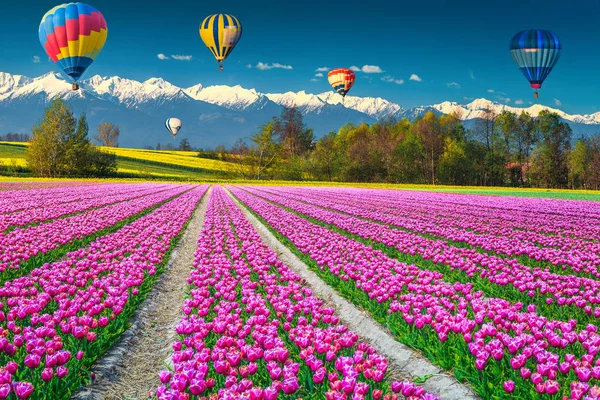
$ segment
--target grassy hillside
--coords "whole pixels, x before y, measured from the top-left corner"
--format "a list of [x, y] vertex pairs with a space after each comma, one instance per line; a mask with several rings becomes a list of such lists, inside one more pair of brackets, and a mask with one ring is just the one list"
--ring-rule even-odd
[[[119, 148], [102, 148], [104, 151], [111, 152], [117, 154], [118, 173], [121, 177], [130, 178], [187, 179], [193, 180], [212, 179], [226, 179], [231, 176], [232, 164], [222, 161], [199, 158], [196, 152], [175, 151], [163, 150], [165, 151]], [[17, 167], [26, 168], [25, 155], [26, 143], [18, 143], [0, 142], [0, 169], [10, 172]]]

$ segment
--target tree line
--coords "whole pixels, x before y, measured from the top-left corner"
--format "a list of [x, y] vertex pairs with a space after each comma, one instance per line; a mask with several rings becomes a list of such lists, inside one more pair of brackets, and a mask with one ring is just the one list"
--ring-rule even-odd
[[413, 183], [485, 186], [504, 186], [600, 189], [600, 135], [586, 139], [579, 139], [572, 145], [572, 129], [556, 114], [544, 110], [534, 117], [524, 112], [517, 114], [507, 111], [496, 113], [490, 109], [481, 110], [481, 117], [467, 130], [459, 112], [439, 116], [431, 111], [413, 121], [386, 119], [373, 124], [347, 124], [336, 132], [331, 132], [318, 140], [313, 140], [313, 131], [304, 124], [302, 115], [296, 108], [285, 108], [281, 114], [262, 126], [250, 139], [250, 144], [240, 139], [227, 151], [227, 159], [236, 165], [238, 174], [247, 179], [271, 179], [364, 182]]
[[[55, 99], [46, 109], [40, 122], [33, 127], [30, 142], [25, 154], [27, 162], [34, 176], [47, 177], [103, 177], [115, 175], [117, 168], [116, 154], [103, 151], [93, 145], [88, 137], [89, 128], [85, 112], [76, 119], [70, 106], [60, 99]], [[98, 134], [93, 138], [104, 146], [114, 147], [118, 146], [119, 127], [108, 122], [98, 125]]]
[[29, 141], [30, 137], [28, 134], [24, 133], [16, 133], [10, 132], [0, 136], [0, 141], [11, 142], [25, 142]]

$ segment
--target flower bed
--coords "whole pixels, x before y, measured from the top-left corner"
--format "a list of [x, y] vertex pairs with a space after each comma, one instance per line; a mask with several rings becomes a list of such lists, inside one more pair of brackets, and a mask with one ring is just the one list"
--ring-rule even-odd
[[109, 235], [98, 238], [88, 246], [67, 254], [64, 260], [46, 264], [25, 276], [6, 282], [0, 289], [0, 319], [5, 327], [0, 334], [0, 399], [11, 398], [66, 399], [83, 383], [90, 379], [88, 369], [94, 361], [108, 349], [128, 326], [128, 320], [151, 288], [199, 201], [206, 190], [206, 185], [192, 189]]
[[374, 318], [387, 325], [400, 341], [418, 348], [434, 362], [455, 373], [458, 378], [468, 380], [483, 398], [567, 398], [580, 399], [587, 395], [590, 400], [598, 398], [600, 389], [596, 384], [600, 376], [600, 337], [597, 326], [592, 324], [579, 328], [576, 319], [554, 320], [537, 313], [536, 306], [485, 296], [482, 291], [474, 290], [471, 282], [445, 282], [441, 273], [398, 261], [364, 243], [309, 221], [238, 188], [231, 188], [232, 192], [268, 225], [280, 239], [300, 255], [323, 279], [356, 304], [369, 311]]
[[174, 371], [161, 371], [160, 378], [163, 383], [155, 393], [160, 400], [190, 397], [232, 399], [275, 399], [279, 396], [292, 398], [361, 399], [397, 398], [399, 392], [411, 399], [433, 399], [437, 397], [408, 381], [388, 383], [385, 378], [388, 371], [387, 360], [340, 323], [333, 310], [324, 306], [322, 301], [313, 296], [310, 289], [303, 286], [301, 278], [284, 265], [262, 240], [234, 203], [218, 186], [212, 192], [190, 279], [190, 296], [183, 304], [184, 315], [176, 329], [181, 338], [173, 344], [174, 353], [172, 357]]

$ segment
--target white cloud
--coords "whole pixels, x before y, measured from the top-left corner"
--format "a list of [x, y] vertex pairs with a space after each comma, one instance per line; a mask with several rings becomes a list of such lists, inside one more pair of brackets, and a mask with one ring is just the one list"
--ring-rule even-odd
[[524, 104], [523, 100], [522, 100], [519, 99], [515, 101], [515, 103], [516, 105], [520, 105]]
[[172, 55], [171, 57], [176, 60], [183, 61], [189, 61], [193, 58], [192, 57], [191, 55]]
[[313, 78], [309, 81], [314, 82], [319, 82], [319, 80], [315, 78]]
[[38, 56], [33, 56], [33, 63], [40, 63], [40, 57]]
[[157, 56], [157, 58], [161, 60], [165, 60], [169, 59], [169, 57], [162, 53], [159, 53]]
[[365, 73], [382, 73], [383, 71], [379, 66], [365, 65], [364, 65], [361, 70]]
[[379, 66], [369, 65], [364, 65], [360, 68], [354, 65], [349, 68], [349, 69], [355, 72], [361, 72], [369, 74], [372, 73], [380, 73], [384, 72]]
[[324, 76], [323, 73], [319, 72], [320, 73], [315, 74], [315, 77], [323, 77]]
[[325, 72], [329, 71], [329, 68], [327, 67], [322, 67], [318, 68], [314, 71], [317, 72]]
[[409, 79], [409, 80], [414, 81], [420, 82], [422, 81], [422, 77], [421, 79], [418, 75], [415, 74], [412, 74]]
[[251, 69], [252, 67], [252, 65], [251, 64], [247, 64], [246, 67], [247, 68]]
[[496, 91], [492, 89], [488, 89], [487, 93], [488, 92], [489, 93], [493, 93]]
[[475, 80], [475, 76], [473, 71], [470, 69], [469, 70], [469, 74], [471, 79], [474, 80]]
[[464, 100], [467, 100], [470, 101], [475, 99], [472, 97], [465, 97], [467, 96], [463, 97]]
[[562, 106], [562, 102], [558, 99], [555, 98], [554, 100], [554, 104], [557, 106]]
[[512, 100], [509, 98], [505, 98], [503, 99], [505, 103], [508, 103]]
[[282, 69], [290, 70], [294, 68], [290, 65], [285, 65], [278, 63], [272, 63], [272, 64], [260, 62], [255, 67], [260, 70]]
[[455, 82], [451, 82], [447, 83], [447, 85], [449, 88], [457, 88], [457, 89], [461, 88], [461, 85], [459, 83]]
[[385, 82], [394, 83], [400, 85], [404, 84], [404, 80], [402, 79], [396, 79], [393, 77], [388, 75], [381, 78], [381, 80]]

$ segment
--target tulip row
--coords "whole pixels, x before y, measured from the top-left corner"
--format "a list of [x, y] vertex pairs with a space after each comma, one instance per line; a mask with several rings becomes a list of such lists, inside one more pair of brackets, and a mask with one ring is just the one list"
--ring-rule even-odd
[[27, 190], [25, 189], [5, 191], [0, 191], [0, 214], [8, 213], [20, 210], [51, 206], [62, 203], [93, 197], [102, 192], [104, 185], [87, 183], [78, 185], [65, 183], [65, 184], [48, 187], [29, 186]]
[[4, 182], [0, 182], [0, 195], [6, 191], [13, 191], [35, 189], [53, 188], [55, 187], [74, 186], [72, 187], [94, 184], [90, 182], [76, 181], [64, 182], [58, 181], [34, 181], [30, 182], [24, 181], [20, 182], [10, 181], [6, 181]]
[[[375, 200], [372, 195], [367, 199], [357, 198], [358, 189], [337, 191], [321, 189], [275, 188], [263, 188], [270, 192], [305, 201], [338, 211], [387, 224], [422, 235], [464, 245], [498, 254], [504, 257], [520, 257], [521, 261], [533, 266], [547, 266], [558, 272], [563, 270], [588, 276], [600, 277], [600, 244], [596, 239], [600, 233], [598, 226], [599, 220], [583, 214], [575, 218], [571, 216], [554, 216], [549, 224], [547, 215], [535, 213], [535, 217], [522, 219], [514, 216], [484, 208], [475, 214], [468, 208], [462, 211], [459, 206], [450, 207], [446, 204], [433, 203], [419, 204], [398, 202], [404, 200], [404, 191], [386, 191], [387, 196], [382, 196]], [[563, 228], [557, 226], [556, 219], [562, 219]], [[593, 229], [587, 234], [583, 234], [586, 226]], [[439, 195], [431, 194], [433, 202]], [[592, 208], [600, 209], [596, 204], [585, 210]], [[370, 195], [375, 191], [368, 191]]]
[[65, 218], [57, 219], [37, 225], [21, 228], [17, 228], [5, 234], [0, 235], [0, 283], [5, 281], [26, 274], [29, 270], [63, 255], [67, 251], [81, 247], [95, 238], [115, 229], [115, 225], [124, 225], [150, 209], [194, 187], [190, 185], [173, 185], [167, 189], [139, 198], [126, 201]]
[[538, 314], [534, 305], [510, 302], [501, 298], [488, 298], [480, 291], [475, 291], [471, 283], [445, 282], [441, 273], [400, 262], [367, 245], [309, 221], [244, 190], [231, 188], [232, 193], [260, 218], [271, 230], [327, 282], [356, 304], [369, 311], [374, 318], [387, 325], [399, 340], [419, 349], [433, 361], [443, 367], [453, 371], [458, 378], [468, 380], [483, 398], [559, 398], [564, 395], [571, 399], [600, 399], [600, 387], [595, 385], [600, 378], [600, 337], [597, 326], [590, 324], [580, 330], [576, 320], [561, 321], [548, 319]]
[[176, 329], [181, 338], [174, 343], [172, 359], [174, 371], [162, 371], [159, 375], [162, 385], [155, 391], [158, 399], [185, 399], [195, 396], [202, 398], [269, 400], [285, 396], [334, 399], [395, 399], [401, 393], [411, 399], [433, 399], [438, 398], [408, 381], [386, 384], [387, 360], [366, 343], [359, 342], [358, 336], [339, 323], [333, 309], [325, 307], [302, 282], [301, 278], [284, 265], [260, 237], [238, 208], [220, 187], [216, 187], [211, 195], [190, 278], [190, 292], [182, 307], [184, 315]]
[[0, 332], [0, 399], [12, 398], [65, 399], [90, 378], [88, 367], [111, 346], [128, 326], [128, 320], [149, 291], [157, 277], [162, 271], [170, 253], [206, 190], [206, 186], [197, 186], [115, 232], [97, 239], [88, 246], [67, 254], [64, 260], [46, 264], [27, 275], [7, 282], [0, 289], [0, 319], [4, 328]]
[[140, 184], [134, 185], [99, 185], [95, 187], [89, 187], [72, 190], [72, 192], [77, 192], [77, 194], [71, 196], [69, 201], [53, 204], [50, 202], [43, 206], [16, 211], [10, 213], [0, 214], [0, 232], [5, 232], [8, 228], [23, 227], [42, 222], [65, 217], [93, 209], [104, 207], [109, 205], [131, 200], [151, 194], [167, 190], [170, 185]]
[[416, 263], [425, 268], [442, 272], [446, 281], [471, 282], [488, 297], [500, 297], [516, 302], [533, 303], [538, 306], [538, 312], [549, 318], [560, 319], [576, 318], [580, 326], [584, 326], [588, 323], [595, 323], [600, 314], [598, 303], [600, 298], [600, 281], [571, 275], [562, 275], [523, 265], [517, 261], [498, 257], [479, 252], [473, 249], [456, 247], [440, 240], [435, 240], [350, 215], [331, 211], [318, 206], [320, 201], [314, 199], [315, 205], [272, 194], [262, 189], [244, 188], [248, 191], [303, 215], [352, 235], [358, 240], [367, 243], [375, 243], [375, 247], [402, 261]]

